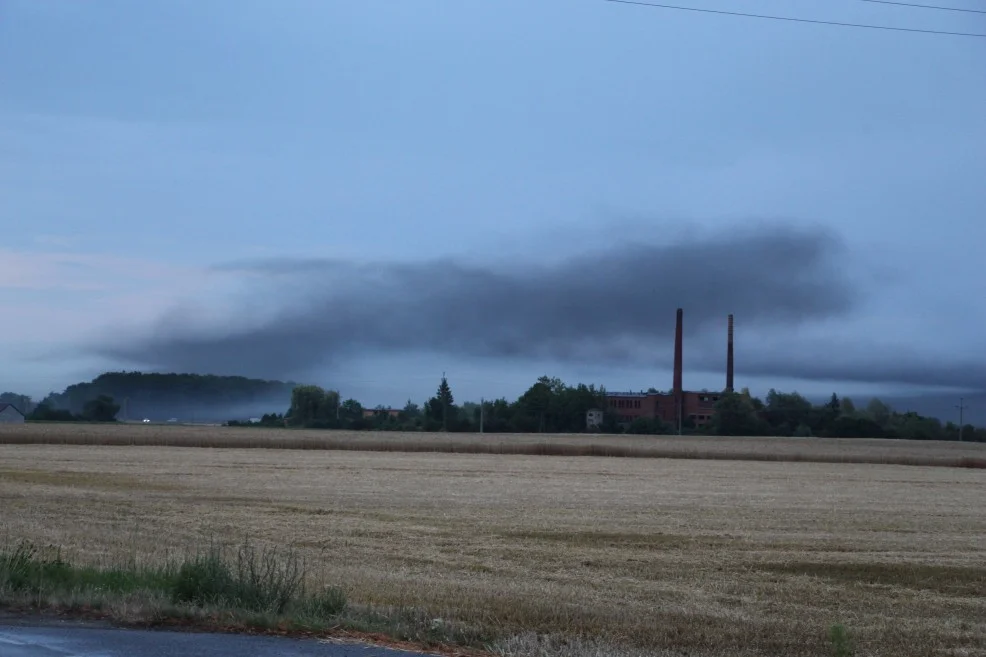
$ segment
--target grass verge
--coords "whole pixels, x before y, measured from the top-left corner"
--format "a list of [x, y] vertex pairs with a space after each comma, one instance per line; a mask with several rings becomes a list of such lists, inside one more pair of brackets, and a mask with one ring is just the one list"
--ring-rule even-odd
[[122, 625], [146, 627], [179, 627], [218, 631], [289, 635], [349, 637], [397, 646], [443, 650], [456, 645], [455, 654], [480, 654], [490, 640], [477, 631], [404, 609], [371, 609], [348, 604], [344, 590], [333, 586], [311, 586], [306, 563], [295, 551], [259, 548], [247, 543], [234, 547], [214, 543], [161, 565], [140, 565], [135, 559], [112, 567], [73, 564], [63, 558], [60, 549], [23, 542], [0, 549], [0, 610], [19, 612], [50, 612], [112, 621]]

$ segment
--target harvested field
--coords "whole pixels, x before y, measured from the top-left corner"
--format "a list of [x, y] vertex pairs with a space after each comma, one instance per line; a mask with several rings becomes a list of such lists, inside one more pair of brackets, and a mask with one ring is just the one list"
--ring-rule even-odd
[[773, 438], [685, 436], [638, 436], [586, 434], [466, 434], [298, 430], [236, 427], [121, 424], [48, 424], [0, 425], [0, 444], [26, 444], [103, 445], [330, 450], [567, 456], [594, 456], [644, 458], [709, 459], [835, 463], [860, 463], [977, 468], [986, 469], [986, 444], [972, 443], [863, 439]]
[[[431, 617], [460, 622], [496, 638], [502, 654], [573, 655], [659, 654], [716, 657], [751, 655], [833, 655], [828, 632], [835, 623], [845, 625], [858, 655], [986, 655], [986, 470], [827, 463], [538, 457], [514, 455], [50, 445], [0, 445], [0, 541], [24, 538], [65, 546], [69, 557], [106, 562], [132, 557], [155, 560], [215, 537], [297, 547], [356, 603], [423, 610]], [[318, 438], [317, 433], [154, 427], [140, 436], [205, 443], [226, 439], [280, 441]], [[833, 449], [826, 441], [750, 441], [741, 441], [750, 454], [758, 450]], [[922, 458], [977, 454], [971, 445], [902, 445]], [[881, 457], [888, 452], [874, 441], [852, 441], [863, 456]], [[30, 426], [2, 435], [44, 438], [43, 427]], [[96, 439], [103, 428], [73, 429], [75, 438]], [[139, 435], [126, 426], [104, 434], [115, 438]], [[723, 450], [722, 441], [702, 439], [703, 450]], [[613, 438], [632, 448], [654, 439]], [[659, 439], [684, 450], [693, 439]], [[389, 441], [439, 439], [416, 436], [385, 436]], [[562, 437], [573, 444], [603, 437]], [[338, 438], [358, 443], [365, 434]]]

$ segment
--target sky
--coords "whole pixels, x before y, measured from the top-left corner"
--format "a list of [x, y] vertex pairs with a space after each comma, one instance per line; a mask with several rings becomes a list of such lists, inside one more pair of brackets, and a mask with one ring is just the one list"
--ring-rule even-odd
[[[372, 405], [425, 400], [446, 372], [458, 400], [517, 396], [543, 373], [620, 390], [670, 387], [675, 308], [685, 309], [685, 388], [724, 387], [726, 315], [736, 316], [736, 383], [762, 395], [770, 387], [813, 395], [933, 395], [986, 400], [986, 279], [980, 273], [986, 230], [986, 39], [741, 18], [593, 0], [120, 0], [3, 0], [0, 14], [0, 388], [40, 397], [106, 370], [191, 371], [315, 382]], [[947, 31], [986, 33], [986, 15], [910, 8], [860, 1], [682, 0], [684, 6]], [[952, 7], [982, 8], [976, 0], [950, 0]]]

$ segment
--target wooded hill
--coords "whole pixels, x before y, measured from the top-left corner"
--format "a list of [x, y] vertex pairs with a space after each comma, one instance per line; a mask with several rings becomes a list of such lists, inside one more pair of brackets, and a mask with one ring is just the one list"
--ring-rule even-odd
[[289, 407], [295, 383], [254, 379], [237, 376], [224, 376], [191, 374], [126, 372], [107, 372], [89, 382], [73, 384], [60, 393], [51, 393], [41, 403], [55, 409], [81, 414], [86, 403], [100, 396], [112, 397], [121, 408], [117, 416], [120, 420], [148, 418], [157, 421], [176, 418], [182, 421], [207, 422], [221, 422], [233, 417], [258, 417], [269, 410]]

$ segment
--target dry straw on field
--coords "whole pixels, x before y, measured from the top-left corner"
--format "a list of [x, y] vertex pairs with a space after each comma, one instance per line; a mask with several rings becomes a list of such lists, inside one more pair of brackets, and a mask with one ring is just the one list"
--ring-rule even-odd
[[[832, 654], [831, 628], [844, 624], [858, 655], [905, 657], [931, 655], [986, 655], [986, 509], [982, 503], [986, 472], [980, 470], [848, 464], [589, 458], [534, 458], [526, 456], [327, 451], [98, 447], [62, 445], [1, 445], [0, 450], [0, 525], [8, 536], [65, 546], [68, 557], [106, 562], [136, 554], [143, 560], [161, 559], [216, 537], [298, 548], [327, 581], [341, 585], [354, 604], [413, 613], [496, 638], [496, 651], [506, 655], [687, 655], [699, 657], [770, 655], [801, 657]], [[961, 455], [965, 448], [942, 446], [926, 456]]]
[[298, 430], [207, 426], [182, 426], [119, 424], [111, 425], [59, 424], [0, 425], [0, 444], [37, 444], [287, 449], [300, 450], [335, 450], [553, 456], [594, 456], [609, 457], [880, 464], [986, 468], [986, 445], [973, 443], [950, 443], [871, 439], [839, 439], [637, 436], [621, 436], [578, 434], [466, 434]]

